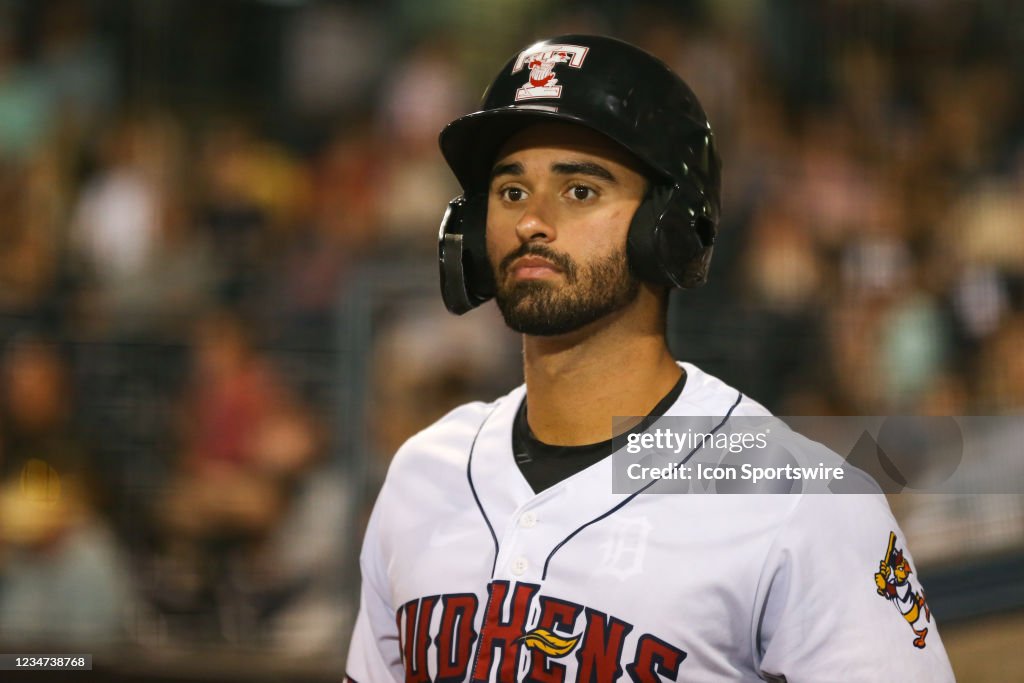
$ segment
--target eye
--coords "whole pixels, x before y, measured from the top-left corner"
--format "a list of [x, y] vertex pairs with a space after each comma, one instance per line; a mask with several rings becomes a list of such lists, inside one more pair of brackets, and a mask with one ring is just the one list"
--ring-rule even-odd
[[525, 196], [525, 192], [522, 188], [514, 186], [509, 186], [498, 190], [498, 194], [503, 200], [511, 202], [517, 202], [522, 201]]
[[575, 185], [570, 188], [570, 191], [572, 198], [578, 201], [586, 201], [595, 198], [597, 194], [593, 188], [585, 185]]

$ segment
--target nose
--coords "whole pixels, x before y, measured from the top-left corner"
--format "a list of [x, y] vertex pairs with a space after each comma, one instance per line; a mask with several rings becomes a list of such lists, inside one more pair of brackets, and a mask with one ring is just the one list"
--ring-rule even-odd
[[517, 236], [521, 242], [526, 243], [534, 241], [550, 242], [556, 237], [556, 231], [551, 220], [547, 217], [550, 213], [545, 211], [543, 203], [539, 201], [528, 202], [515, 227]]

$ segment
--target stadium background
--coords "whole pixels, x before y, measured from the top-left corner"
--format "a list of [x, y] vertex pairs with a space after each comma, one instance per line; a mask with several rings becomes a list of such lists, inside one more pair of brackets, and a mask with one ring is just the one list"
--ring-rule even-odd
[[[695, 0], [671, 2], [492, 0], [341, 2], [290, 0], [0, 0], [0, 652], [95, 652], [97, 670], [74, 681], [338, 681], [352, 618], [361, 526], [392, 451], [403, 439], [465, 399], [496, 396], [520, 381], [516, 340], [489, 308], [458, 319], [445, 314], [436, 288], [435, 239], [443, 206], [458, 191], [435, 146], [441, 125], [473, 107], [491, 75], [515, 49], [536, 37], [572, 31], [600, 32], [628, 39], [662, 56], [691, 83], [716, 126], [724, 162], [724, 220], [708, 287], [675, 298], [670, 333], [673, 349], [785, 415], [1020, 414], [1024, 402], [1024, 6], [1012, 0]], [[895, 497], [892, 503], [915, 551], [960, 681], [1015, 681], [1024, 662], [1024, 509], [1020, 494]], [[1017, 443], [986, 471], [992, 481], [1024, 481], [1024, 459]]]

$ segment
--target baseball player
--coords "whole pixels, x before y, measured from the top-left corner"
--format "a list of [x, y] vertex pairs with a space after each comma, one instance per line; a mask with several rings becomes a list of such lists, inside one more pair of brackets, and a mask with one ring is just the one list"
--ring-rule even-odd
[[458, 118], [441, 132], [440, 148], [465, 192], [450, 204], [439, 234], [442, 295], [449, 310], [460, 315], [494, 297], [508, 325], [523, 335], [525, 385], [492, 402], [463, 405], [407, 441], [396, 455], [371, 516], [361, 556], [361, 605], [348, 656], [347, 677], [355, 683], [480, 681], [554, 683], [777, 681], [951, 681], [953, 676], [933, 620], [925, 646], [911, 642], [903, 614], [890, 606], [876, 574], [887, 544], [906, 545], [882, 495], [642, 495], [612, 492], [612, 416], [709, 416], [720, 423], [768, 414], [764, 407], [697, 367], [673, 360], [664, 341], [667, 291], [704, 283], [719, 218], [719, 163], [712, 131], [694, 94], [666, 65], [636, 47], [605, 37], [566, 35], [539, 42], [514, 55], [491, 84], [480, 111]]

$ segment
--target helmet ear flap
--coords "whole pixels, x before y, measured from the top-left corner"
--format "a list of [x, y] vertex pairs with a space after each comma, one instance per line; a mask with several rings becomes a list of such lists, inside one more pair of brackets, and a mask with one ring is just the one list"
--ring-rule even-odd
[[679, 186], [660, 185], [652, 188], [636, 212], [630, 226], [627, 244], [630, 266], [635, 274], [645, 281], [669, 287], [693, 288], [703, 284], [706, 278], [718, 224], [704, 199], [695, 200]]
[[657, 226], [666, 207], [671, 200], [672, 188], [664, 185], [653, 185], [650, 189], [633, 216], [628, 232], [627, 241], [627, 252], [629, 265], [634, 274], [642, 280], [656, 284], [668, 286], [675, 286], [661, 267], [657, 234]]
[[452, 313], [461, 315], [482, 304], [494, 296], [495, 287], [493, 273], [486, 253], [486, 196], [481, 194], [462, 195], [450, 201], [440, 226], [438, 249], [441, 291], [445, 306]]

